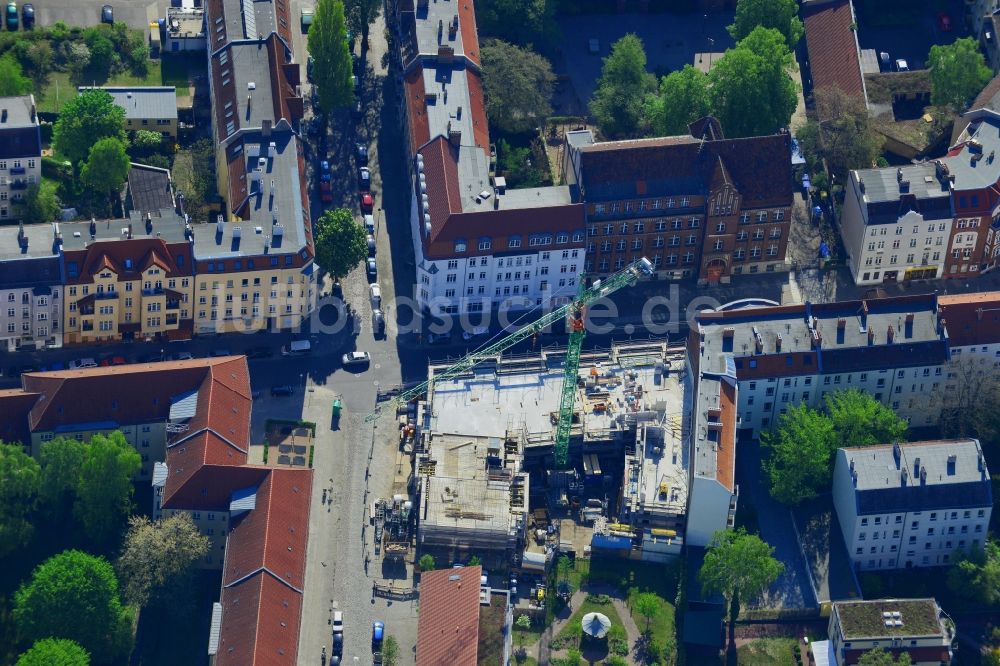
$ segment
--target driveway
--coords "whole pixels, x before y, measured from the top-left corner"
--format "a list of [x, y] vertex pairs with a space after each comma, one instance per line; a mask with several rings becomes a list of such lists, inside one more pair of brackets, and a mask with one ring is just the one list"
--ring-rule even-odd
[[166, 0], [151, 1], [147, 0], [32, 0], [36, 14], [36, 26], [49, 26], [60, 20], [70, 26], [90, 26], [100, 24], [101, 9], [104, 4], [110, 4], [113, 8], [115, 21], [125, 22], [132, 28], [143, 30], [148, 28], [149, 22], [164, 17], [166, 8], [170, 3]]

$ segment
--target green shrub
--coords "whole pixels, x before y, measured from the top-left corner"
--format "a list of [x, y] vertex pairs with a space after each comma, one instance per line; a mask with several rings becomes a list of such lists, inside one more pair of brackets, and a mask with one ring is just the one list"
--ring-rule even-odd
[[42, 176], [53, 179], [66, 180], [72, 176], [72, 167], [70, 163], [66, 161], [59, 160], [55, 158], [43, 155], [41, 164], [42, 168]]
[[589, 602], [601, 605], [606, 605], [611, 603], [611, 597], [606, 594], [588, 594], [586, 599]]

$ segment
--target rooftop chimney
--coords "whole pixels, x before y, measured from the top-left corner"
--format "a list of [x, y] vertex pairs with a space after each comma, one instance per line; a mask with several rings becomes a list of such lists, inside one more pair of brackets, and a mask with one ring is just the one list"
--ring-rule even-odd
[[862, 194], [864, 194], [866, 190], [865, 181], [861, 178], [859, 178], [859, 188]]
[[897, 168], [897, 172], [896, 176], [897, 178], [897, 182], [902, 182], [903, 178], [903, 176], [901, 168]]
[[894, 341], [894, 335], [895, 333], [894, 328], [890, 323], [887, 328], [887, 344], [892, 344]]
[[782, 338], [780, 334], [776, 336], [775, 346], [775, 350], [776, 352], [780, 352], [781, 351], [782, 343]]
[[132, 222], [129, 222], [127, 229], [127, 236], [128, 240], [133, 238], [133, 226]]
[[265, 138], [270, 137], [272, 128], [272, 121], [269, 119], [263, 119], [261, 123], [261, 135]]
[[875, 338], [874, 330], [872, 329], [868, 329], [868, 345], [871, 346], [874, 344]]
[[0, 109], [0, 123], [5, 123], [7, 122], [8, 112], [6, 108], [2, 108], [4, 109]]
[[901, 460], [901, 448], [898, 442], [894, 442], [892, 451], [893, 453], [893, 458], [895, 462], [897, 470], [900, 468]]
[[914, 314], [912, 313], [907, 313], [904, 320], [904, 338], [908, 339], [913, 336]]

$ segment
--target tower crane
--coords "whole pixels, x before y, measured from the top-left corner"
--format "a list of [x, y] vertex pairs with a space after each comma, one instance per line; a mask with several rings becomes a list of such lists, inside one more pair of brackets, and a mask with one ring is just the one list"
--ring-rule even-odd
[[437, 382], [463, 374], [486, 360], [498, 359], [502, 353], [561, 319], [566, 319], [569, 333], [564, 371], [564, 381], [561, 394], [554, 450], [555, 466], [562, 469], [566, 464], [578, 378], [581, 351], [585, 333], [585, 318], [586, 308], [595, 301], [633, 284], [641, 277], [650, 276], [653, 271], [652, 263], [644, 257], [605, 279], [595, 281], [588, 287], [581, 275], [575, 298], [569, 303], [547, 314], [496, 342], [470, 353], [454, 364], [437, 373], [431, 378], [397, 395], [385, 405], [379, 405], [366, 417], [365, 422], [374, 422], [387, 407], [396, 412], [399, 407], [424, 394]]

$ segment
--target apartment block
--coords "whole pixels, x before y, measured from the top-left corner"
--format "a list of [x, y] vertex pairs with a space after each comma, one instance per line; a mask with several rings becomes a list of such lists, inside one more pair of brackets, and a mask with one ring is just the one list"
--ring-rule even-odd
[[[157, 86], [113, 87], [107, 86], [96, 88], [108, 92], [112, 97], [115, 105], [125, 110], [125, 132], [132, 132], [141, 130], [156, 132], [176, 142], [178, 127], [178, 116], [175, 86]], [[92, 88], [82, 85], [77, 91], [82, 92]]]
[[848, 182], [841, 228], [850, 268], [856, 284], [872, 284], [934, 278], [969, 278], [996, 265], [1000, 252], [1000, 220], [994, 212], [1000, 200], [996, 186], [1000, 179], [1000, 162], [996, 162], [996, 151], [1000, 146], [1000, 114], [987, 108], [965, 114], [962, 121], [968, 124], [946, 156], [932, 162], [898, 167], [852, 171]]
[[33, 95], [14, 97], [0, 97], [0, 221], [17, 218], [16, 206], [21, 202], [30, 186], [41, 182], [41, 142], [40, 129]]
[[854, 666], [866, 652], [876, 649], [887, 651], [895, 660], [905, 653], [913, 666], [947, 666], [952, 660], [952, 643], [955, 639], [954, 623], [945, 614], [934, 599], [882, 599], [865, 601], [833, 602], [828, 628], [829, 640], [813, 642], [812, 652], [816, 664], [824, 666]]
[[438, 313], [480, 312], [498, 309], [526, 309], [573, 296], [583, 264], [584, 232], [582, 205], [574, 202], [569, 187], [561, 186], [517, 189], [508, 188], [502, 175], [497, 174], [489, 138], [473, 4], [407, 0], [396, 4], [396, 15], [401, 33], [398, 61], [403, 72], [404, 101], [399, 114], [404, 116], [409, 173], [412, 179], [411, 226], [416, 265], [416, 299], [423, 310]]
[[788, 270], [785, 261], [793, 196], [790, 137], [786, 134], [726, 140], [721, 125], [713, 118], [706, 118], [690, 125], [690, 135], [597, 143], [589, 131], [571, 133], [563, 166], [565, 181], [576, 187], [585, 206], [587, 231], [586, 271], [603, 274], [618, 270], [644, 255], [653, 262], [657, 277], [664, 279], [696, 278], [701, 283], [728, 283], [734, 275]]
[[13, 351], [60, 347], [63, 340], [62, 318], [63, 309], [61, 296], [64, 292], [61, 263], [51, 230], [47, 229], [49, 238], [33, 243], [29, 242], [32, 235], [21, 225], [0, 227], [0, 350]]
[[982, 548], [985, 543], [993, 502], [990, 478], [979, 442], [973, 439], [913, 442], [841, 449], [837, 452], [834, 472], [833, 497], [838, 519], [852, 564], [860, 571], [947, 565], [957, 554]]

